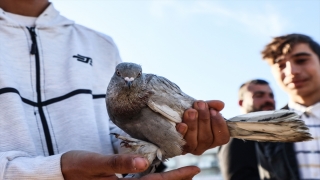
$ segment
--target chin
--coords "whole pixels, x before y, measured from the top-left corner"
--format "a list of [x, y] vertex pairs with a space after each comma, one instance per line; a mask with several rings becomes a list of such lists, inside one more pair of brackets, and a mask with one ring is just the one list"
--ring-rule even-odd
[[300, 87], [302, 88], [289, 89], [287, 92], [291, 95], [296, 96], [300, 96], [304, 97], [302, 96], [307, 96], [311, 94], [313, 92], [311, 91], [310, 90], [310, 89], [306, 87]]

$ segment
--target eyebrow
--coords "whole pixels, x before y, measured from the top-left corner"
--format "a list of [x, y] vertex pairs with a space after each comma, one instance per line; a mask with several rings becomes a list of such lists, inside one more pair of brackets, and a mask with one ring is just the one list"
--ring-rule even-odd
[[306, 56], [311, 56], [311, 54], [309, 53], [303, 52], [299, 52], [301, 53], [297, 53], [291, 56], [292, 57]]
[[268, 92], [264, 91], [256, 91], [252, 94], [256, 95], [254, 94], [266, 94]]
[[256, 95], [254, 94], [267, 94], [271, 95], [272, 94], [273, 96], [273, 92], [263, 91], [256, 91], [252, 94]]
[[[291, 57], [307, 56], [311, 56], [311, 54], [306, 52], [302, 52], [298, 53], [291, 55]], [[281, 62], [284, 58], [282, 55], [280, 58], [274, 60], [274, 64], [277, 63]]]
[[281, 57], [274, 60], [273, 63], [275, 64], [281, 62], [284, 58], [282, 55]]

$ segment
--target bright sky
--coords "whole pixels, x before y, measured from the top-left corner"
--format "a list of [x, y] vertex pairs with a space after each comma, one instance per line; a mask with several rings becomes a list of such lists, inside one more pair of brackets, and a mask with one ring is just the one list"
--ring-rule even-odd
[[302, 33], [310, 36], [320, 43], [320, 0], [261, 0], [257, 1], [251, 0], [186, 0], [50, 0], [62, 14], [76, 22], [111, 36], [119, 48], [123, 61], [139, 63], [145, 73], [151, 73], [166, 77], [178, 85], [186, 93], [195, 98], [204, 100], [217, 99], [225, 102], [225, 109], [221, 112], [227, 119], [240, 114], [237, 95], [239, 86], [245, 81], [255, 78], [261, 78], [270, 82], [275, 94], [278, 109], [284, 106], [288, 100], [287, 96], [277, 85], [266, 62], [261, 59], [260, 52], [267, 43], [271, 41], [272, 37], [289, 33]]

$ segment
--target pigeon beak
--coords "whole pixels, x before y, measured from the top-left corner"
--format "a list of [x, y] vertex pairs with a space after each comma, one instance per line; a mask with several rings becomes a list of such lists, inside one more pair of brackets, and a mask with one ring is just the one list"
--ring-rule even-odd
[[127, 81], [127, 85], [129, 88], [130, 90], [132, 83], [131, 81]]
[[124, 80], [125, 80], [127, 85], [129, 88], [130, 89], [132, 85], [132, 81], [135, 79], [133, 77], [129, 78], [130, 77], [125, 77]]

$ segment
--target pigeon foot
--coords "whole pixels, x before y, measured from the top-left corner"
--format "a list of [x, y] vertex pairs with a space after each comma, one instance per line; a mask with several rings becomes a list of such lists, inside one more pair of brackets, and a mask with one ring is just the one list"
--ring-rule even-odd
[[130, 137], [121, 136], [121, 135], [114, 133], [111, 134], [116, 136], [115, 137], [121, 140], [120, 145], [121, 150], [121, 154], [139, 154], [143, 156], [148, 159], [150, 165], [157, 157], [161, 162], [162, 160], [162, 151], [155, 145], [151, 143], [137, 139]]

